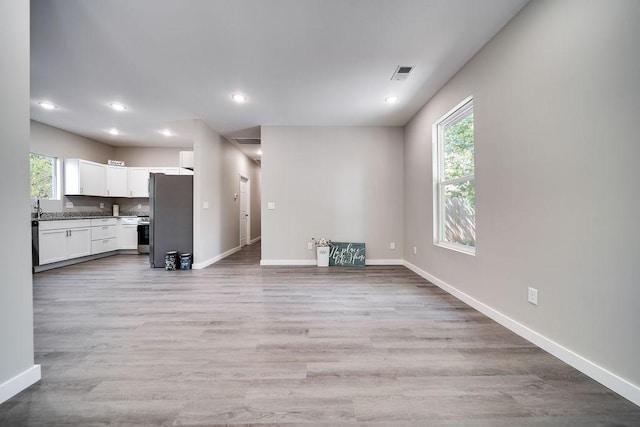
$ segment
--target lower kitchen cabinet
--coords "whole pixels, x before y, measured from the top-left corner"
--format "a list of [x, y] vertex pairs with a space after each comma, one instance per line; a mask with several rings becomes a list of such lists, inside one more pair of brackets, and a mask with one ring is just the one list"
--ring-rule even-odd
[[91, 254], [96, 254], [118, 250], [117, 231], [117, 218], [99, 218], [95, 219], [91, 219]]
[[67, 241], [68, 245], [67, 247], [68, 257], [71, 258], [75, 258], [85, 256], [91, 254], [91, 249], [89, 244], [90, 240], [90, 229], [85, 227], [86, 228], [73, 228], [69, 229], [69, 237]]
[[89, 220], [63, 220], [61, 221], [52, 221], [40, 222], [39, 229], [39, 264], [42, 265], [74, 258], [91, 255], [91, 229]]
[[68, 229], [62, 229], [60, 230], [39, 230], [39, 264], [41, 265], [68, 259], [67, 247]]
[[118, 218], [118, 249], [125, 250], [136, 250], [138, 241], [137, 226], [138, 218]]

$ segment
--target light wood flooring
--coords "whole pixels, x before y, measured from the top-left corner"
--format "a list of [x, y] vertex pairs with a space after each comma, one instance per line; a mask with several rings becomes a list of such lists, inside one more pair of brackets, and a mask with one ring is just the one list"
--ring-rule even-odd
[[514, 334], [403, 267], [369, 267], [362, 269], [301, 267], [259, 267], [260, 247], [257, 243], [204, 270], [170, 272], [150, 269], [145, 256], [116, 256], [34, 275], [35, 362], [41, 364], [43, 380], [0, 406], [0, 426], [204, 425], [440, 426], [640, 426], [640, 408], [636, 406]]

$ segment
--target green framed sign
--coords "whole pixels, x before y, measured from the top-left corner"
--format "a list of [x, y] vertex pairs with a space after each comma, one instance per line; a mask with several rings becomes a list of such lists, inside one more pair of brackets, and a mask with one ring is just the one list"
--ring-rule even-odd
[[332, 242], [329, 257], [329, 266], [348, 266], [365, 267], [365, 243], [334, 242]]

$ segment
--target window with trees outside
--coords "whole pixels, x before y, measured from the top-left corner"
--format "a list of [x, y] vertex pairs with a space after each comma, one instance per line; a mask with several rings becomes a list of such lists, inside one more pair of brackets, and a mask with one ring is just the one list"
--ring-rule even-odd
[[32, 199], [58, 199], [58, 159], [54, 157], [30, 153], [30, 170], [31, 188], [30, 195]]
[[434, 146], [434, 227], [434, 240], [435, 244], [475, 255], [476, 237], [475, 205], [474, 152], [474, 129], [473, 98], [469, 97], [444, 116], [433, 125], [433, 141], [438, 141]]

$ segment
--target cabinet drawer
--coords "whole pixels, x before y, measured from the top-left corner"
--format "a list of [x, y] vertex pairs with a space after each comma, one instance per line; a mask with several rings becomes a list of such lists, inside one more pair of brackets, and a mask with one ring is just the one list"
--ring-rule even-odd
[[91, 243], [91, 254], [97, 254], [117, 250], [117, 238], [106, 238], [108, 239], [94, 240]]
[[104, 239], [113, 238], [117, 237], [117, 225], [104, 225], [100, 226], [91, 226], [91, 240], [97, 240]]
[[90, 226], [90, 219], [82, 219], [80, 220], [65, 220], [43, 221], [39, 221], [39, 230], [69, 229], [76, 228], [82, 228]]
[[92, 226], [116, 225], [117, 225], [117, 218], [113, 217], [108, 217], [106, 218], [94, 218], [90, 219], [91, 225]]

